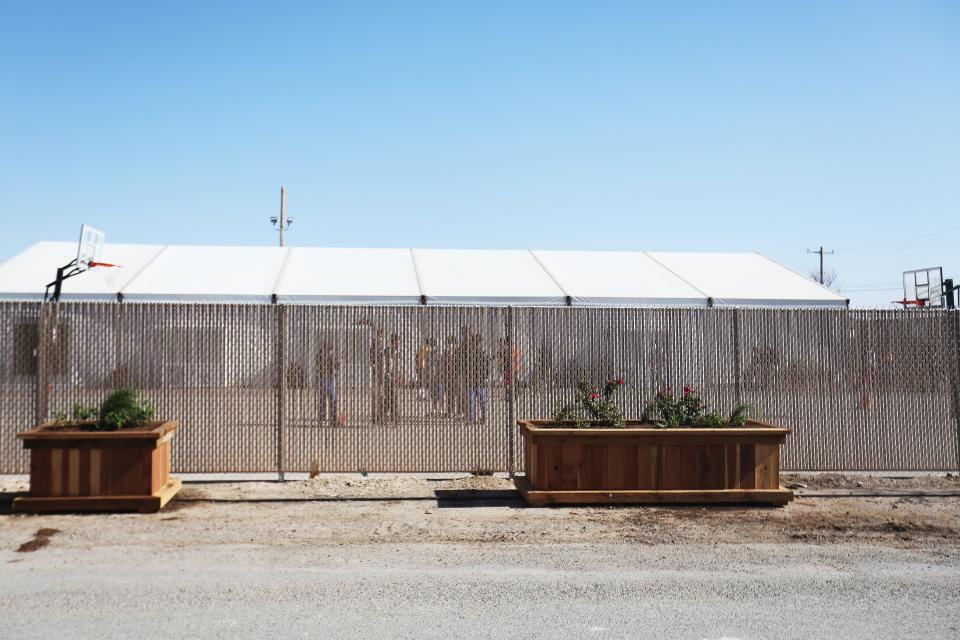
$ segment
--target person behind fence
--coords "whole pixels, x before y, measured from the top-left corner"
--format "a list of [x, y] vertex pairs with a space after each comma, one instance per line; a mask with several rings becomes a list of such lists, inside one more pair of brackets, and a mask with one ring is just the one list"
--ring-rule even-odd
[[457, 382], [456, 391], [452, 398], [454, 403], [456, 416], [469, 418], [469, 402], [471, 370], [472, 364], [470, 360], [471, 350], [471, 330], [465, 325], [460, 328], [460, 335], [456, 349], [456, 378]]
[[441, 354], [436, 339], [432, 337], [427, 340], [428, 350], [426, 356], [424, 365], [423, 384], [425, 385], [433, 414], [438, 414], [442, 411], [443, 397], [443, 388], [441, 374]]
[[371, 415], [374, 423], [379, 423], [383, 417], [384, 401], [384, 357], [385, 353], [384, 334], [383, 329], [375, 329], [372, 336], [369, 354], [369, 359], [371, 371]]
[[490, 358], [483, 349], [482, 338], [479, 334], [468, 334], [465, 358], [468, 407], [468, 414], [470, 422], [485, 422], [487, 414], [487, 380], [490, 370]]
[[320, 422], [327, 425], [336, 425], [339, 421], [339, 407], [337, 397], [337, 386], [336, 379], [340, 369], [341, 363], [334, 350], [333, 344], [329, 339], [325, 339], [317, 353], [318, 399], [318, 414]]
[[399, 418], [398, 413], [398, 401], [400, 389], [403, 382], [402, 369], [402, 364], [399, 335], [395, 333], [390, 336], [390, 342], [383, 355], [384, 371], [383, 400], [383, 417], [386, 422], [396, 424]]
[[424, 400], [428, 398], [429, 387], [428, 374], [428, 367], [433, 349], [434, 342], [432, 338], [427, 338], [421, 344], [414, 358], [414, 364], [417, 380], [418, 394], [420, 399]]
[[459, 404], [459, 399], [462, 395], [462, 377], [460, 373], [460, 350], [455, 336], [451, 335], [446, 338], [443, 351], [440, 357], [439, 370], [439, 383], [438, 387], [443, 409], [447, 415], [462, 415]]
[[496, 356], [498, 369], [501, 375], [504, 386], [508, 388], [514, 384], [514, 380], [518, 377], [519, 369], [519, 351], [515, 346], [511, 346], [508, 339], [505, 336], [500, 338]]
[[537, 381], [547, 389], [551, 389], [555, 383], [553, 349], [547, 337], [543, 337], [540, 342], [536, 357], [536, 365], [534, 375], [528, 383], [532, 384]]

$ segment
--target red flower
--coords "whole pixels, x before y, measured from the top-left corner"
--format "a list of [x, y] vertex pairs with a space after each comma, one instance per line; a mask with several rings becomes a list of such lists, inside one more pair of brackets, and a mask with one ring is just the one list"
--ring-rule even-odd
[[623, 384], [623, 380], [622, 378], [618, 378], [616, 382], [618, 386]]
[[593, 399], [597, 399], [599, 396], [599, 394], [595, 392], [591, 394], [591, 398]]
[[684, 395], [688, 395], [692, 392], [692, 388], [688, 385], [685, 385], [683, 389]]

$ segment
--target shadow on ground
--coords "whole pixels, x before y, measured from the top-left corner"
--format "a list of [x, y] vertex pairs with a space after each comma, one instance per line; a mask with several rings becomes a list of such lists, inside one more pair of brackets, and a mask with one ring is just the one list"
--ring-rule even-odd
[[530, 508], [517, 491], [510, 489], [499, 490], [443, 489], [435, 489], [434, 493], [438, 508], [494, 507], [524, 508]]

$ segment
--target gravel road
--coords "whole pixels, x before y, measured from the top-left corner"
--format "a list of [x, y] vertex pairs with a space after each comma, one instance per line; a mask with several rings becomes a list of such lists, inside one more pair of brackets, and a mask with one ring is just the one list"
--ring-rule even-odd
[[580, 638], [956, 638], [960, 633], [960, 554], [956, 549], [939, 551], [791, 545], [650, 546], [635, 544], [504, 545], [500, 544], [444, 545], [428, 544], [286, 547], [253, 544], [164, 549], [139, 545], [116, 549], [45, 549], [6, 568], [0, 588], [0, 638], [160, 638], [183, 637], [238, 638], [498, 638], [521, 637]]
[[[516, 500], [374, 499], [329, 502], [291, 497], [372, 489], [356, 478], [322, 479], [284, 485], [228, 483], [187, 486], [186, 499], [159, 514], [20, 516], [0, 515], [0, 638], [167, 638], [171, 637], [462, 638], [960, 638], [960, 498], [801, 498], [783, 509], [674, 507], [528, 509]], [[471, 478], [439, 482], [438, 486], [495, 490], [497, 479]], [[241, 501], [248, 495], [271, 495], [266, 502]]]

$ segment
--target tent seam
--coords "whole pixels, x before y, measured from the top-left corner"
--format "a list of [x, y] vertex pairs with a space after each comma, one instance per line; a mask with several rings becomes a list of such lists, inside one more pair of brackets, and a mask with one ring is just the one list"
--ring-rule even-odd
[[409, 248], [409, 251], [417, 285], [420, 296], [421, 303], [426, 305], [427, 296], [423, 289], [420, 272], [414, 248]]
[[680, 275], [655, 258], [651, 253], [646, 251], [642, 253], [648, 257], [664, 269], [686, 284], [709, 300], [714, 298]]
[[574, 299], [571, 295], [561, 284], [540, 259], [533, 250], [527, 249], [528, 252], [534, 259], [540, 267], [548, 276], [562, 293], [566, 299], [571, 301]]
[[278, 292], [284, 276], [285, 275], [287, 266], [293, 251], [293, 247], [288, 247], [282, 263], [274, 282], [271, 293], [272, 299], [277, 300], [279, 295]]
[[126, 294], [127, 288], [151, 265], [155, 262], [158, 258], [170, 245], [168, 244], [162, 246], [160, 250], [141, 267], [119, 290], [117, 294], [122, 296]]

